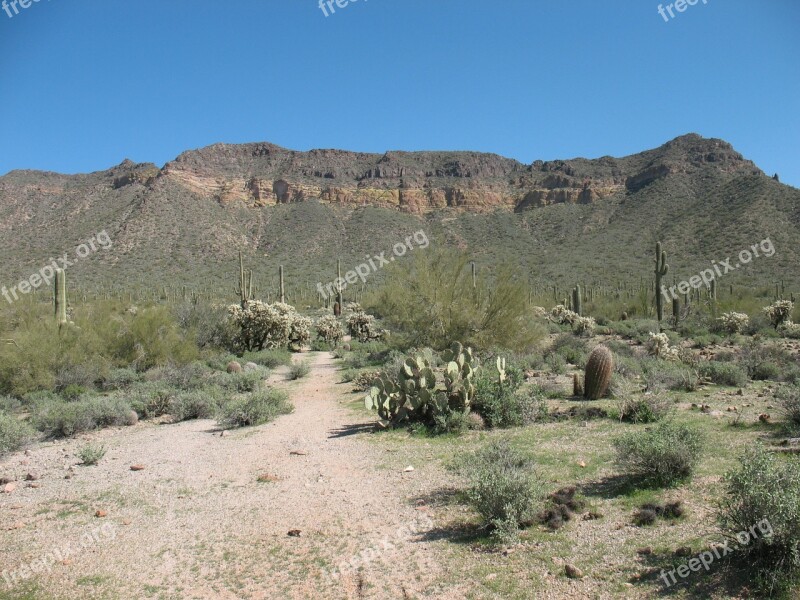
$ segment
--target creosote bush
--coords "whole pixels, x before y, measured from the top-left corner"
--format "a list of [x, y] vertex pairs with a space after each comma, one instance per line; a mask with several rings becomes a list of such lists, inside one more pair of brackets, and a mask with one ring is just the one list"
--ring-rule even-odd
[[17, 416], [0, 412], [0, 458], [8, 453], [14, 452], [21, 449], [26, 445], [34, 441], [36, 437], [36, 432], [27, 422], [20, 420]]
[[271, 388], [241, 397], [237, 397], [224, 404], [221, 408], [218, 420], [221, 426], [230, 428], [262, 425], [281, 415], [291, 413], [293, 408], [285, 392]]
[[627, 433], [613, 442], [617, 455], [617, 465], [631, 475], [642, 479], [646, 482], [662, 486], [668, 486], [688, 478], [693, 472], [700, 459], [705, 443], [702, 434], [686, 425], [668, 421], [663, 421], [646, 430]]

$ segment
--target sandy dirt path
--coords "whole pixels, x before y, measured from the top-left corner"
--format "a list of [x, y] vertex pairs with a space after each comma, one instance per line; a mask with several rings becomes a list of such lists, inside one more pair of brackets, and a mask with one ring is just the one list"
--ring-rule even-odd
[[[296, 410], [264, 426], [231, 431], [221, 435], [213, 420], [192, 421], [174, 425], [140, 424], [134, 427], [101, 431], [74, 439], [39, 445], [0, 461], [0, 475], [16, 479], [14, 491], [0, 494], [0, 570], [5, 571], [0, 587], [0, 597], [61, 598], [459, 598], [464, 590], [441, 590], [436, 585], [443, 568], [437, 556], [444, 548], [441, 541], [428, 541], [425, 534], [435, 527], [427, 507], [414, 506], [413, 498], [432, 492], [433, 483], [416, 471], [405, 473], [378, 445], [368, 443], [369, 422], [343, 405], [353, 399], [348, 387], [338, 383], [337, 364], [329, 353], [302, 355], [313, 362], [311, 374], [296, 383], [274, 382], [288, 391]], [[76, 451], [90, 441], [107, 446], [107, 456], [95, 467], [77, 466]], [[28, 471], [40, 479], [25, 483]], [[141, 465], [145, 469], [133, 472], [131, 465]]]

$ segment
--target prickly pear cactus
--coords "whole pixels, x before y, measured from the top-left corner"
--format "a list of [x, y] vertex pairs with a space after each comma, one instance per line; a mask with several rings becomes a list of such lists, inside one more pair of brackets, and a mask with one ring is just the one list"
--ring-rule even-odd
[[475, 395], [475, 389], [472, 379], [474, 373], [472, 348], [463, 348], [461, 343], [455, 342], [447, 352], [443, 353], [442, 358], [447, 362], [444, 374], [445, 390], [448, 407], [453, 410], [468, 412]]

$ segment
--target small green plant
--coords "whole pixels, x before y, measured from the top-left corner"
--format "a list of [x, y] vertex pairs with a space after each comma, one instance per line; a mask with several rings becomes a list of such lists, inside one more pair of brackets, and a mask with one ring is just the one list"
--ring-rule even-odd
[[311, 369], [310, 365], [308, 361], [294, 362], [289, 369], [287, 376], [287, 379], [292, 380], [296, 380], [302, 378], [306, 376], [310, 373]]
[[285, 392], [273, 389], [267, 389], [242, 397], [234, 398], [221, 407], [218, 419], [221, 426], [230, 428], [262, 425], [274, 419], [278, 416], [292, 412], [293, 408]]
[[710, 379], [713, 383], [726, 386], [737, 387], [744, 387], [748, 381], [747, 373], [740, 365], [729, 362], [720, 362], [715, 360], [713, 361], [701, 361], [698, 366], [700, 376]]
[[800, 431], [800, 386], [796, 385], [791, 385], [778, 392], [777, 397], [780, 411], [786, 420], [789, 428], [796, 432]]
[[621, 395], [618, 402], [618, 414], [620, 420], [632, 423], [653, 423], [661, 420], [671, 413], [674, 408], [674, 403], [666, 394], [660, 393], [634, 393]]
[[133, 424], [131, 406], [121, 398], [107, 397], [95, 397], [68, 403], [55, 401], [38, 403], [34, 408], [31, 420], [34, 427], [49, 438], [69, 437], [75, 434], [102, 428], [114, 426], [125, 426]]
[[704, 439], [701, 434], [688, 426], [670, 421], [662, 421], [648, 430], [633, 432], [624, 435], [613, 442], [617, 455], [617, 465], [631, 475], [642, 479], [646, 482], [661, 486], [669, 486], [690, 477], [699, 461], [704, 447]]
[[541, 507], [544, 490], [543, 484], [536, 472], [533, 461], [519, 450], [511, 446], [507, 440], [502, 439], [494, 441], [468, 458], [461, 469], [468, 482], [466, 496], [497, 539], [503, 542], [513, 541], [517, 536], [519, 528], [528, 526], [534, 522]]
[[83, 446], [78, 452], [78, 458], [80, 458], [84, 466], [92, 466], [97, 465], [100, 460], [105, 456], [106, 452], [105, 446], [88, 444], [90, 445]]

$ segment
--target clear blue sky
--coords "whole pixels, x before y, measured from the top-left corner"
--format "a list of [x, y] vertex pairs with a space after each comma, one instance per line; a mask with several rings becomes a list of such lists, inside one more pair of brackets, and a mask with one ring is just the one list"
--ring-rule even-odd
[[107, 169], [126, 158], [162, 165], [183, 151], [219, 142], [269, 141], [292, 149], [338, 148], [362, 151], [463, 149], [493, 152], [525, 161], [581, 156], [624, 155], [655, 147], [687, 131], [725, 139], [770, 174], [778, 172], [784, 182], [800, 187], [800, 114], [800, 1], [788, 0], [700, 0], [666, 23], [653, 0], [356, 0], [326, 17], [314, 0], [41, 0], [11, 18], [0, 8], [0, 174], [22, 167], [73, 173]]

